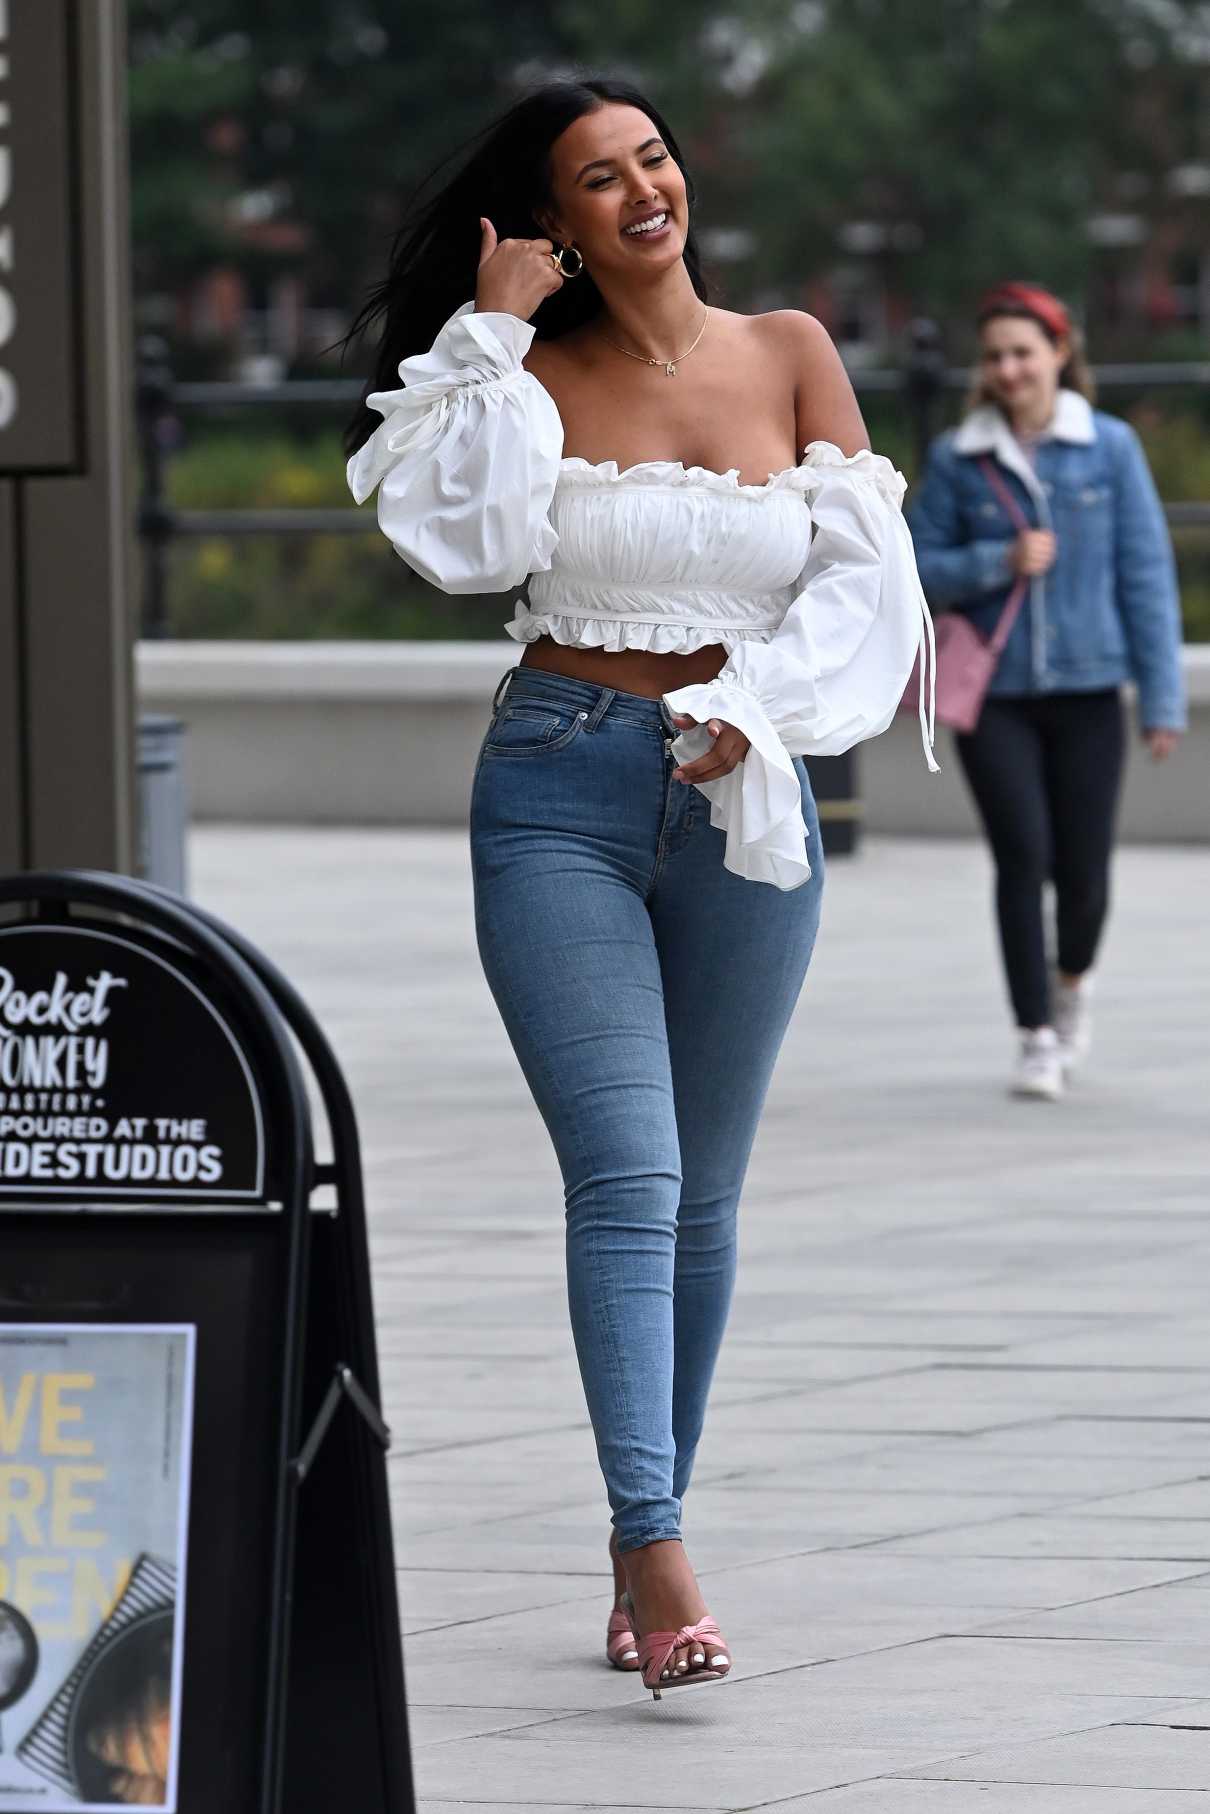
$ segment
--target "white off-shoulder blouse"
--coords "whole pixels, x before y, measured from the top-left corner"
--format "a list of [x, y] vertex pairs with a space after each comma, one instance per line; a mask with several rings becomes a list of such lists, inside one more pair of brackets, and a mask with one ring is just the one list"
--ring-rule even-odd
[[553, 398], [522, 365], [535, 330], [512, 314], [475, 312], [469, 303], [447, 322], [430, 351], [400, 364], [401, 388], [367, 397], [384, 420], [348, 464], [348, 482], [358, 504], [378, 488], [380, 525], [406, 563], [449, 594], [508, 591], [529, 580], [529, 604], [519, 601], [507, 633], [525, 643], [545, 634], [567, 646], [683, 653], [720, 643], [729, 656], [717, 679], [665, 694], [667, 707], [698, 722], [673, 745], [677, 761], [690, 762], [711, 746], [706, 720], [723, 719], [750, 739], [748, 755], [728, 776], [700, 785], [725, 840], [724, 865], [743, 877], [793, 889], [811, 876], [794, 756], [838, 754], [889, 726], [919, 655], [919, 714], [926, 761], [933, 771], [933, 710], [924, 675], [932, 675], [933, 633], [901, 507], [906, 482], [886, 458], [864, 451], [846, 459], [830, 442], [812, 442], [799, 465], [756, 485], [740, 483], [738, 474], [655, 460], [626, 468], [563, 457], [563, 430]]

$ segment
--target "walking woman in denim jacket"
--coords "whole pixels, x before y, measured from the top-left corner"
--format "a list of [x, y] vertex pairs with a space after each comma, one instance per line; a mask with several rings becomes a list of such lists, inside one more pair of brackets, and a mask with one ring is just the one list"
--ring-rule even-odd
[[[933, 608], [960, 609], [989, 638], [1017, 579], [1029, 582], [974, 732], [956, 737], [958, 755], [991, 846], [996, 868], [996, 905], [1009, 993], [1022, 1040], [1012, 1092], [1054, 1100], [1090, 1047], [1092, 970], [1108, 907], [1110, 860], [1125, 745], [1121, 685], [1136, 682], [1141, 730], [1153, 760], [1168, 758], [1185, 723], [1179, 604], [1171, 545], [1159, 500], [1138, 439], [1128, 423], [1091, 408], [1092, 386], [1068, 312], [1056, 297], [1032, 284], [1005, 283], [986, 295], [979, 309], [980, 361], [974, 405], [959, 427], [935, 441], [909, 518], [925, 593]], [[1048, 878], [1056, 885], [1057, 974], [1048, 970], [1042, 892]]]

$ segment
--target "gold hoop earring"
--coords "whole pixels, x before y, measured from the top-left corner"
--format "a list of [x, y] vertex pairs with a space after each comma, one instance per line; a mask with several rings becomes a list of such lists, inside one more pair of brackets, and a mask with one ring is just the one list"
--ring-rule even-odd
[[[576, 278], [581, 274], [584, 268], [584, 261], [582, 255], [577, 248], [572, 245], [568, 245], [551, 254], [553, 264], [564, 279], [569, 280]], [[574, 254], [578, 262], [574, 270], [567, 269], [563, 261], [569, 253]]]

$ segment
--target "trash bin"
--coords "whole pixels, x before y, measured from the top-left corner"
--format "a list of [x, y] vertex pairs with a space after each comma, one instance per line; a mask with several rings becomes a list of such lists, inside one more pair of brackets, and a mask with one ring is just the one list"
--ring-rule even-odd
[[855, 854], [858, 846], [863, 807], [859, 794], [856, 748], [837, 756], [807, 758], [806, 764], [819, 815], [821, 839], [827, 857]]
[[141, 714], [138, 724], [138, 873], [143, 879], [184, 895], [186, 888], [185, 840], [188, 815], [183, 759], [184, 725], [178, 718], [157, 714]]

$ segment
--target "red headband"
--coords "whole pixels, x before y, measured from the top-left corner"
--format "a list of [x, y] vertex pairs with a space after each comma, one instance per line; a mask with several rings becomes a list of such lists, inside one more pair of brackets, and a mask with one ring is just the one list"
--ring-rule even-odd
[[1020, 282], [1007, 282], [996, 286], [985, 294], [980, 303], [978, 313], [981, 322], [997, 312], [1027, 313], [1032, 316], [1057, 339], [1067, 339], [1071, 332], [1071, 321], [1067, 309], [1059, 299], [1042, 287]]

